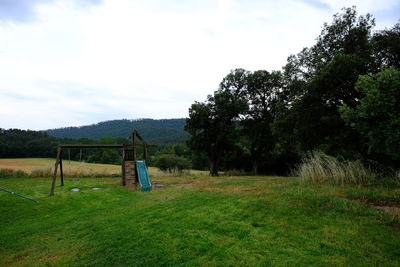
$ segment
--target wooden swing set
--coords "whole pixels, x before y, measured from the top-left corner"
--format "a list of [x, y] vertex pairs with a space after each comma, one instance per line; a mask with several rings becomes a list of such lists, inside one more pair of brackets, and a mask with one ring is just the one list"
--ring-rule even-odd
[[[81, 144], [63, 145], [59, 145], [57, 150], [57, 154], [54, 171], [53, 175], [50, 195], [54, 195], [56, 180], [57, 176], [58, 166], [60, 167], [60, 174], [61, 186], [64, 186], [63, 163], [62, 158], [64, 150], [74, 148], [82, 149], [87, 148], [104, 148], [121, 149], [122, 164], [121, 165], [122, 169], [121, 171], [122, 185], [128, 188], [134, 188], [138, 181], [136, 165], [135, 163], [137, 159], [136, 155], [137, 147], [143, 147], [143, 157], [147, 166], [148, 162], [148, 148], [152, 147], [156, 147], [156, 145], [150, 145], [146, 143], [144, 139], [140, 136], [135, 129], [131, 134], [130, 139], [132, 140], [131, 144]], [[139, 139], [142, 143], [136, 143]]]

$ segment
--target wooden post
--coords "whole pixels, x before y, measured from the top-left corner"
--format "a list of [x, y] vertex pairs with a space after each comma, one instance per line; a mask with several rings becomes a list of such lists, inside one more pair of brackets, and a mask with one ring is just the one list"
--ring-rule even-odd
[[133, 157], [133, 161], [136, 161], [136, 145], [135, 147], [136, 141], [136, 133], [134, 132], [132, 132], [132, 145]]
[[147, 151], [148, 153], [147, 149], [147, 145], [144, 145], [143, 150], [143, 155], [146, 165], [147, 168], [148, 166], [148, 156], [146, 155], [148, 155]]
[[138, 179], [136, 165], [136, 137], [137, 139], [136, 131], [133, 131], [132, 134], [132, 148], [133, 158], [133, 162], [135, 178], [135, 183], [137, 184], [139, 182]]
[[125, 150], [123, 146], [122, 151], [122, 157], [121, 155], [122, 163], [122, 168], [121, 172], [122, 171], [121, 175], [122, 181], [122, 185], [125, 186], [126, 184], [125, 166]]
[[54, 192], [56, 180], [57, 170], [59, 163], [61, 151], [61, 149], [62, 148], [58, 147], [57, 156], [54, 170], [51, 189], [50, 195], [54, 195]]
[[61, 149], [60, 155], [60, 159], [59, 163], [60, 167], [60, 174], [61, 186], [64, 186], [63, 172], [62, 161], [62, 151]]

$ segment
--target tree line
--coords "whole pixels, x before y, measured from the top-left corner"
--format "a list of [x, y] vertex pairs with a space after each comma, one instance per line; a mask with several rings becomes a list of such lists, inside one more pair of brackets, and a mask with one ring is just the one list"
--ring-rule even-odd
[[147, 143], [162, 144], [172, 144], [183, 143], [188, 139], [188, 135], [184, 130], [185, 119], [162, 119], [158, 120], [150, 119], [138, 119], [134, 120], [122, 119], [120, 120], [113, 120], [100, 122], [95, 124], [77, 127], [69, 127], [46, 130], [49, 135], [61, 138], [78, 138], [99, 139], [105, 136], [113, 137], [116, 138], [129, 136], [133, 129], [137, 130], [145, 139]]
[[305, 153], [316, 150], [335, 156], [348, 159], [359, 159], [365, 162], [375, 162], [391, 168], [400, 168], [400, 24], [395, 24], [392, 28], [374, 32], [375, 20], [370, 14], [358, 16], [355, 7], [343, 9], [343, 12], [334, 15], [331, 24], [325, 23], [313, 46], [305, 48], [296, 55], [290, 55], [285, 66], [278, 71], [234, 69], [223, 78], [218, 89], [203, 102], [196, 102], [189, 108], [189, 117], [186, 121], [185, 129], [191, 136], [188, 145], [197, 154], [207, 157], [211, 175], [217, 175], [220, 169], [233, 169], [274, 174], [287, 174]]
[[[15, 129], [0, 129], [0, 158], [16, 158], [37, 157], [54, 158], [57, 152], [57, 149], [60, 144], [129, 144], [131, 141], [126, 138], [102, 137], [98, 139], [80, 138], [57, 138], [49, 135], [45, 132]], [[207, 161], [202, 157], [192, 153], [185, 144], [178, 144], [160, 143], [155, 147], [148, 148], [149, 162], [150, 166], [154, 166], [158, 167], [162, 170], [172, 172], [193, 168], [200, 169], [207, 169]], [[84, 148], [86, 149], [72, 148], [70, 149], [65, 149], [63, 155], [63, 159], [75, 161], [92, 163], [121, 164], [121, 151], [118, 149]], [[137, 147], [137, 155], [140, 160], [143, 153], [143, 147]]]
[[[120, 138], [104, 137], [96, 140], [85, 138], [58, 138], [51, 136], [44, 132], [38, 131], [14, 129], [0, 129], [0, 158], [16, 158], [37, 157], [54, 158], [57, 152], [58, 145], [63, 144], [118, 144], [127, 143], [126, 138]], [[120, 153], [117, 149], [67, 149], [64, 153], [63, 157], [66, 159], [96, 163], [100, 163], [119, 164], [121, 160]]]

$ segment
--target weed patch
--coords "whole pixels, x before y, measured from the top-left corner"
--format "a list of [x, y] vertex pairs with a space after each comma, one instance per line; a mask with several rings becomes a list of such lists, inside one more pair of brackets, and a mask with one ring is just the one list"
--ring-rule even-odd
[[298, 167], [295, 172], [303, 182], [322, 183], [326, 183], [338, 185], [349, 184], [363, 185], [372, 184], [375, 182], [377, 175], [367, 168], [359, 161], [340, 161], [336, 158], [327, 155], [321, 152], [315, 151], [303, 158], [302, 162]]

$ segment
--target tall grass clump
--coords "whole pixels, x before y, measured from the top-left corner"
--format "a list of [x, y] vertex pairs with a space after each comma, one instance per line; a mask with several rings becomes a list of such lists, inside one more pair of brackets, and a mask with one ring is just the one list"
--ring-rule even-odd
[[30, 176], [25, 172], [21, 170], [15, 170], [6, 168], [2, 168], [1, 170], [0, 168], [0, 178], [22, 178]]
[[[122, 174], [105, 170], [101, 171], [95, 170], [91, 168], [85, 168], [69, 169], [67, 168], [63, 170], [64, 177], [73, 178], [79, 178], [86, 177], [90, 178], [107, 177], [118, 177]], [[33, 170], [29, 176], [32, 177], [52, 177], [54, 172], [54, 168], [48, 168], [44, 169], [37, 169]], [[60, 171], [59, 169], [57, 174], [58, 176], [60, 175]]]
[[43, 177], [51, 177], [53, 174], [53, 169], [51, 168], [47, 168], [45, 169], [38, 169], [32, 170], [31, 175], [30, 173], [30, 177], [36, 177], [34, 178]]
[[299, 176], [302, 182], [323, 183], [333, 184], [337, 185], [348, 184], [364, 185], [373, 183], [377, 176], [373, 171], [366, 167], [359, 161], [347, 161], [345, 160], [341, 161], [334, 157], [330, 156], [318, 151], [314, 151], [303, 158], [301, 162], [295, 171], [296, 175]]

